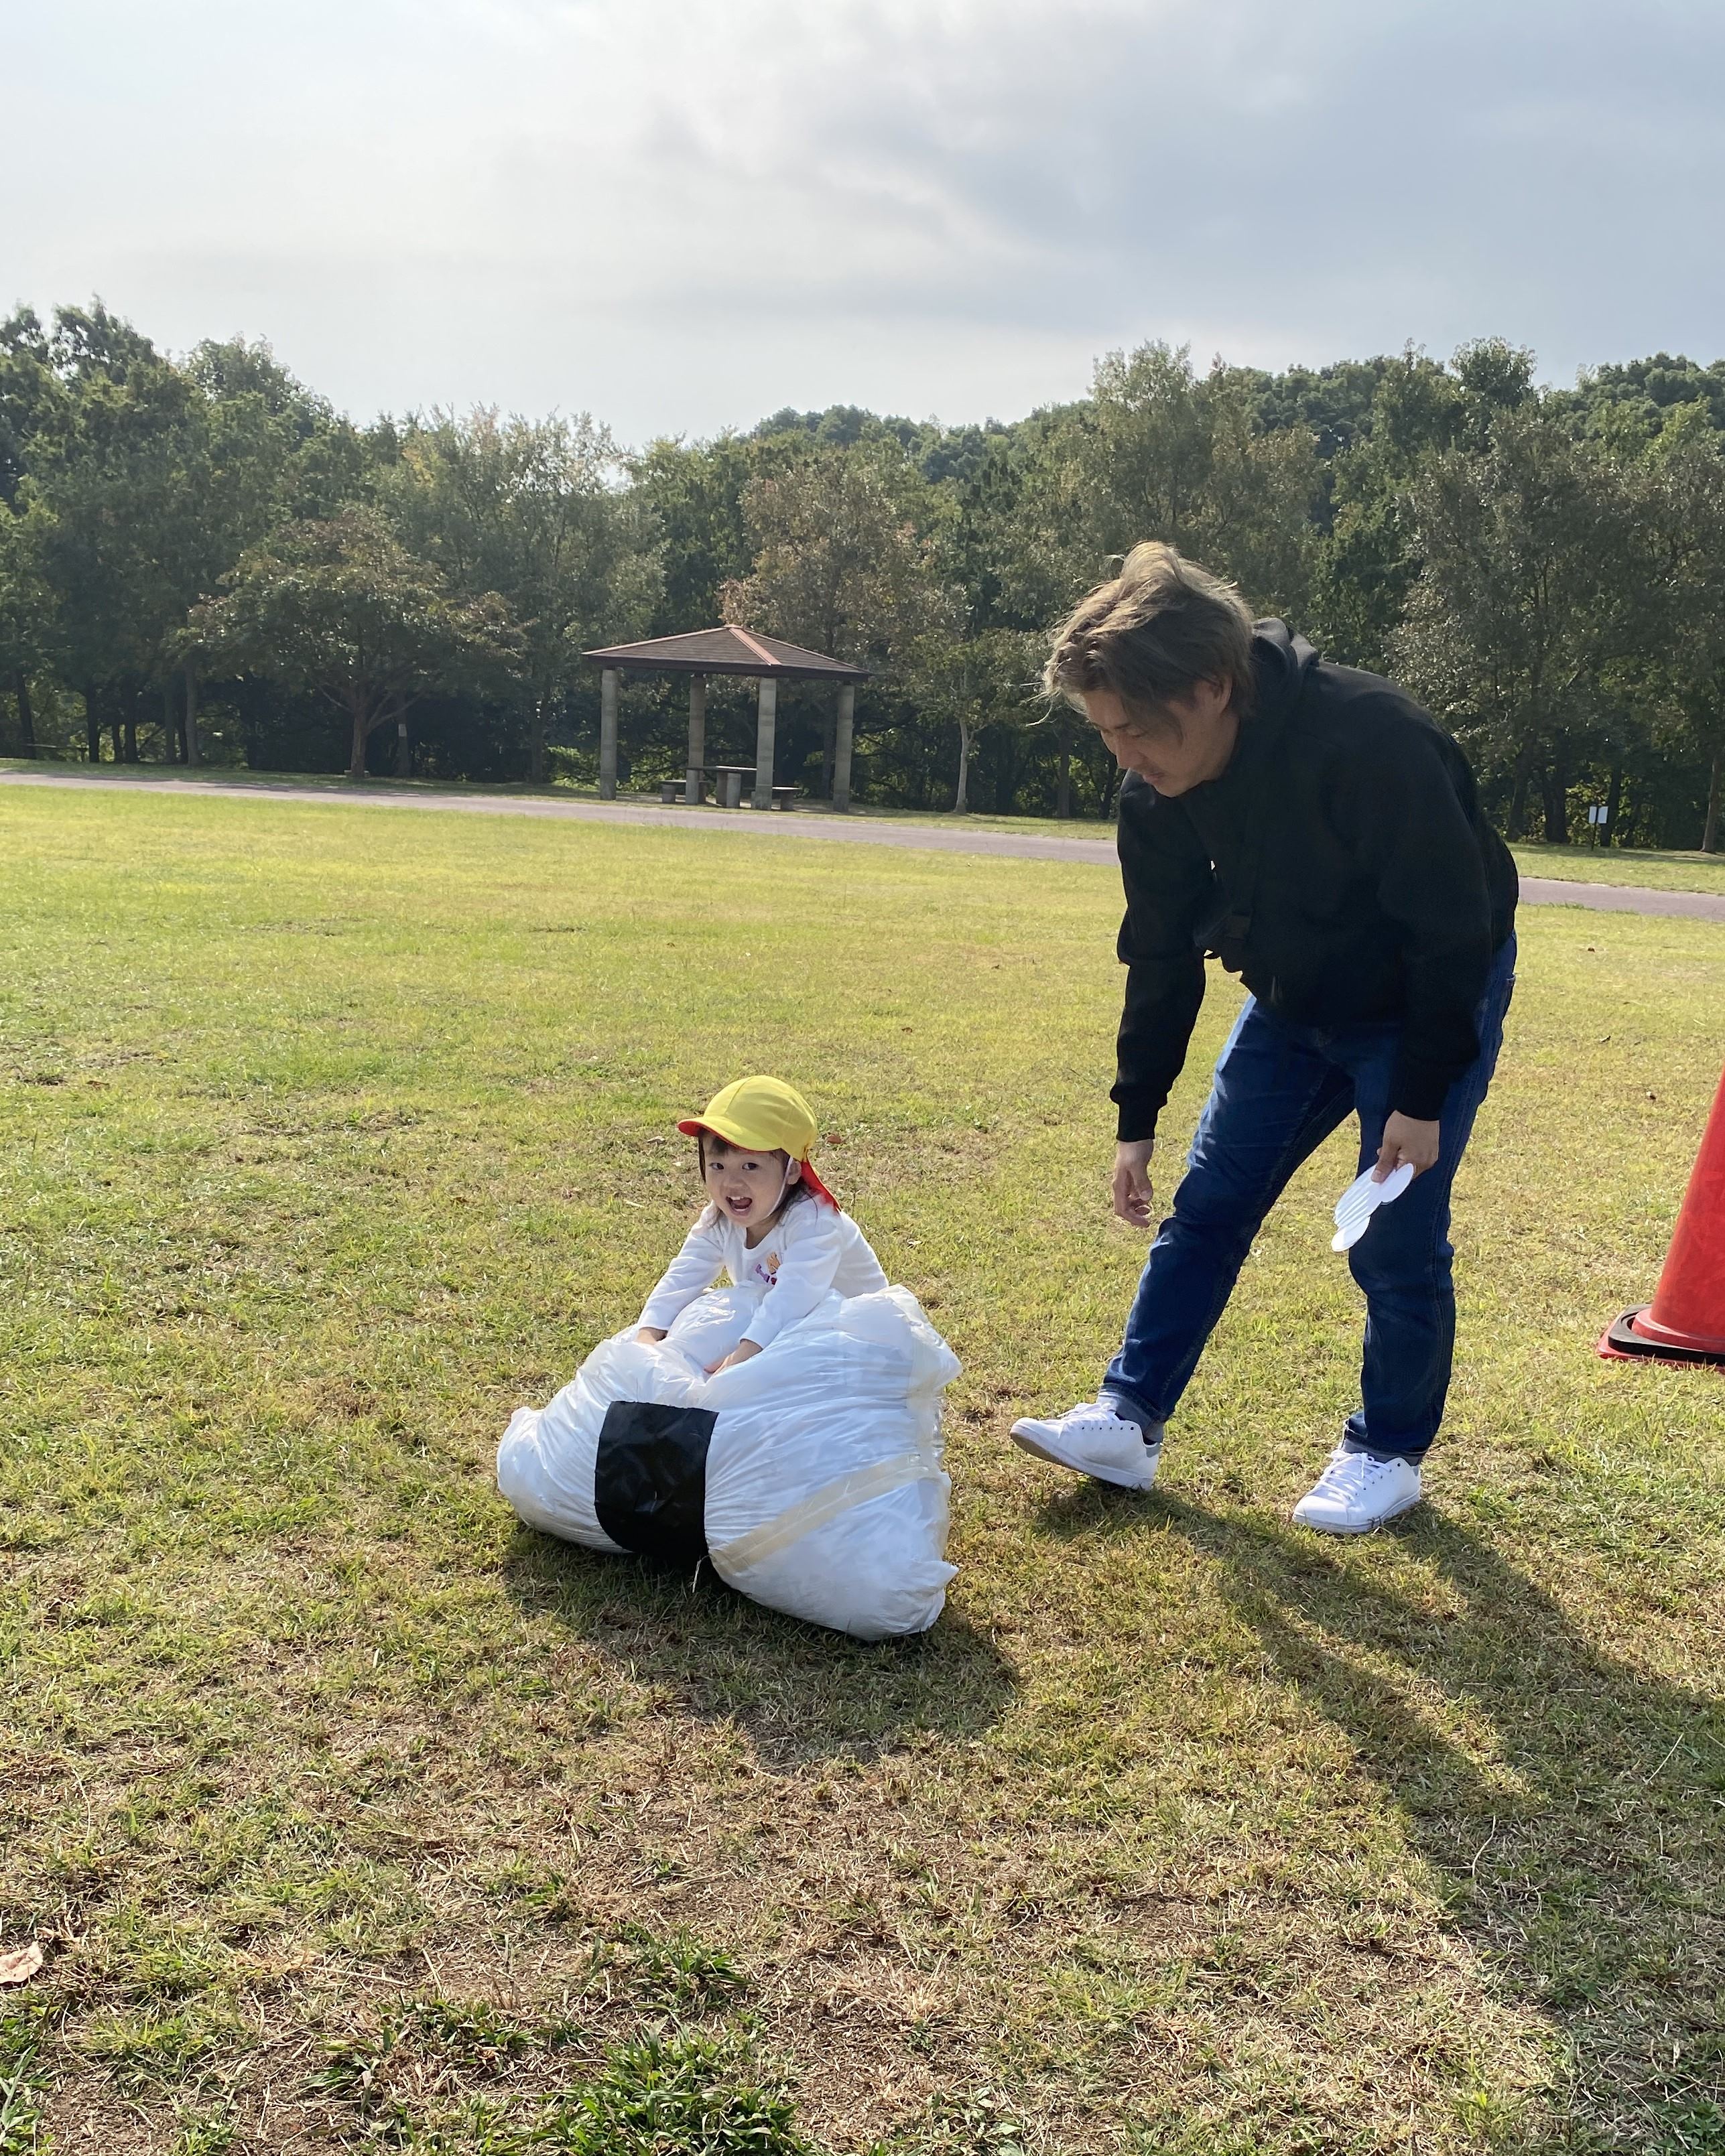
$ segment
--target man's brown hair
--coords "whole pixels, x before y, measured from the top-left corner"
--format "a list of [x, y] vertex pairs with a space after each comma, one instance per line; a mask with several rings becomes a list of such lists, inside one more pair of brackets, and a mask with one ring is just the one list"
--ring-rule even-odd
[[1254, 690], [1251, 658], [1252, 618], [1236, 587], [1187, 559], [1164, 542], [1143, 542], [1125, 556], [1119, 575], [1090, 592], [1056, 633], [1043, 676], [1046, 691], [1080, 708], [1083, 692], [1100, 690], [1117, 694], [1130, 718], [1143, 727], [1166, 726], [1173, 721], [1165, 710], [1170, 697], [1185, 697], [1202, 681], [1231, 680], [1236, 710], [1249, 711]]

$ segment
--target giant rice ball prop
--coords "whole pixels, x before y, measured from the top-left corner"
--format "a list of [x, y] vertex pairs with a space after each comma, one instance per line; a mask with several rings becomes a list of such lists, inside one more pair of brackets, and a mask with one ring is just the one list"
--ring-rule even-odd
[[898, 1286], [849, 1300], [833, 1295], [756, 1356], [709, 1379], [704, 1371], [738, 1344], [758, 1303], [758, 1291], [733, 1287], [698, 1297], [657, 1345], [637, 1344], [631, 1331], [602, 1342], [548, 1407], [518, 1409], [499, 1446], [498, 1490], [527, 1525], [597, 1551], [637, 1553], [693, 1568], [704, 1557], [731, 1586], [771, 1609], [868, 1640], [924, 1631], [937, 1620], [955, 1568], [945, 1561], [951, 1485], [941, 1466], [940, 1396], [961, 1367], [909, 1291]]

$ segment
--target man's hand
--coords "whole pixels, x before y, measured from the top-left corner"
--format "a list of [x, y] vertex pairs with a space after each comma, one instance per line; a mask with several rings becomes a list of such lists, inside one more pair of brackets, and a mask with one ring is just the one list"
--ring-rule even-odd
[[1398, 1165], [1412, 1163], [1416, 1178], [1436, 1163], [1439, 1157], [1440, 1126], [1438, 1121], [1419, 1121], [1396, 1111], [1388, 1118], [1372, 1179], [1381, 1183]]
[[745, 1339], [730, 1353], [715, 1364], [708, 1367], [707, 1375], [713, 1376], [744, 1362], [762, 1353], [761, 1348], [756, 1343]]
[[1113, 1209], [1116, 1216], [1130, 1225], [1146, 1229], [1151, 1223], [1154, 1193], [1148, 1168], [1154, 1148], [1152, 1139], [1118, 1142], [1111, 1184]]
[[638, 1328], [634, 1336], [635, 1344], [650, 1345], [657, 1344], [667, 1337], [665, 1329], [643, 1326]]

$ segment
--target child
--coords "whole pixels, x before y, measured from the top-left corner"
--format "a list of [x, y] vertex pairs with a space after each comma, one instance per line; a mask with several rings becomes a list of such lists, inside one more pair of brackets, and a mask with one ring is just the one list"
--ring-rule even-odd
[[[629, 1552], [687, 1569], [708, 1559], [719, 1578], [765, 1606], [867, 1640], [924, 1631], [938, 1618], [955, 1568], [946, 1560], [950, 1486], [942, 1463], [941, 1396], [960, 1365], [906, 1288], [890, 1286], [862, 1232], [841, 1212], [809, 1163], [817, 1127], [806, 1101], [780, 1080], [751, 1076], [729, 1086], [680, 1129], [696, 1138], [708, 1204], [633, 1327], [600, 1341], [551, 1402], [517, 1409], [498, 1447], [498, 1491], [527, 1525], [599, 1552]], [[707, 1295], [722, 1270], [737, 1284], [727, 1292]]]
[[811, 1312], [830, 1291], [848, 1298], [884, 1290], [888, 1278], [866, 1239], [821, 1183], [809, 1160], [818, 1126], [804, 1097], [782, 1080], [757, 1075], [733, 1082], [715, 1096], [699, 1117], [679, 1122], [678, 1129], [697, 1138], [700, 1170], [709, 1200], [677, 1256], [646, 1301], [635, 1338], [646, 1345], [661, 1341], [680, 1313], [726, 1270], [735, 1285], [764, 1290], [759, 1307], [738, 1347], [709, 1371], [708, 1375], [748, 1360]]

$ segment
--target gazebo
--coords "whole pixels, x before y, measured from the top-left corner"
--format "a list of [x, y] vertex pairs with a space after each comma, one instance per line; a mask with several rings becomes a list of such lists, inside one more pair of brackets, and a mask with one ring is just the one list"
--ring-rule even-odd
[[727, 625], [637, 643], [586, 651], [582, 656], [601, 669], [600, 798], [611, 799], [616, 793], [618, 684], [620, 674], [660, 672], [689, 675], [689, 714], [685, 802], [696, 804], [703, 798], [707, 679], [714, 675], [754, 678], [758, 683], [757, 742], [751, 803], [758, 809], [772, 808], [777, 686], [783, 680], [824, 680], [837, 685], [832, 807], [839, 811], [848, 809], [856, 684], [870, 678], [867, 670], [780, 639]]

